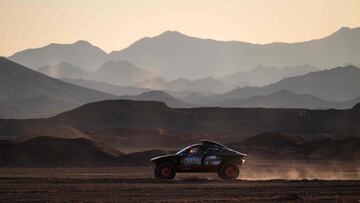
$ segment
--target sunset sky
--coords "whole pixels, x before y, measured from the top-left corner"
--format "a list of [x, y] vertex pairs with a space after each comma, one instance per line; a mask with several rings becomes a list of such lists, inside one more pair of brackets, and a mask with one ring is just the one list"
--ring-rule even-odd
[[211, 0], [0, 0], [0, 56], [8, 56], [23, 49], [40, 47], [52, 43], [72, 43], [80, 39], [86, 40], [108, 52], [125, 48], [135, 41], [146, 36], [155, 36], [167, 30], [175, 30], [191, 36], [221, 40], [234, 40], [258, 43], [266, 43], [278, 41], [285, 42], [291, 42], [304, 41], [329, 35], [343, 26], [352, 27], [360, 27], [360, 0]]

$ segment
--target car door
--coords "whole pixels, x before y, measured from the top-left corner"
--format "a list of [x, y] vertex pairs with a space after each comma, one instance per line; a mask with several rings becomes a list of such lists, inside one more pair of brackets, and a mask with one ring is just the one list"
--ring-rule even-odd
[[203, 153], [203, 149], [201, 145], [197, 146], [194, 146], [185, 151], [180, 160], [180, 166], [181, 170], [186, 171], [197, 171], [201, 170], [202, 166]]
[[205, 171], [212, 171], [216, 170], [219, 165], [221, 164], [222, 158], [222, 157], [218, 155], [221, 153], [222, 149], [221, 147], [217, 146], [208, 146], [204, 152], [204, 154], [202, 164]]

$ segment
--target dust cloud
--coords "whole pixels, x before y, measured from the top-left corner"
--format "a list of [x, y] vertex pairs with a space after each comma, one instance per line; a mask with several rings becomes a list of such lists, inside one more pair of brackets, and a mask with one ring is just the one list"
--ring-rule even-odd
[[267, 180], [274, 179], [297, 180], [307, 179], [311, 180], [313, 179], [332, 180], [360, 180], [360, 163], [356, 163], [348, 164], [350, 163], [328, 162], [321, 161], [317, 162], [297, 161], [277, 162], [273, 162], [257, 160], [255, 164], [251, 163], [251, 164], [241, 166], [240, 179], [253, 180]]

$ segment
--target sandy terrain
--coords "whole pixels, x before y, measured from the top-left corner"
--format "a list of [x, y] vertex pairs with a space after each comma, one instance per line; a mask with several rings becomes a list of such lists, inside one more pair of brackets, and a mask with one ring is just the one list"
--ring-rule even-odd
[[[214, 202], [224, 201], [229, 202], [245, 202], [254, 201], [261, 202], [265, 201], [282, 202], [360, 202], [360, 180], [286, 180], [282, 179], [262, 180], [247, 180], [241, 179], [236, 181], [220, 181], [214, 174], [179, 174], [174, 181], [157, 181], [152, 178], [152, 167], [125, 168], [60, 168], [56, 169], [4, 168], [0, 168], [0, 202], [51, 202], [56, 201], [61, 202], [65, 201], [84, 202]], [[242, 178], [250, 171], [243, 170]]]

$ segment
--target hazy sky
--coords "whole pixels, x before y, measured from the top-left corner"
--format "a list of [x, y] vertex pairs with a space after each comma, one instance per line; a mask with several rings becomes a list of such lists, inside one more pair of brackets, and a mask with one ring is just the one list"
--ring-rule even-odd
[[44, 46], [50, 43], [72, 43], [80, 39], [87, 40], [108, 52], [114, 50], [119, 50], [128, 46], [135, 41], [145, 36], [155, 36], [167, 30], [176, 30], [192, 36], [222, 40], [236, 40], [257, 43], [267, 43], [276, 41], [289, 42], [303, 41], [326, 36], [343, 26], [354, 27], [360, 26], [360, 0], [0, 0], [0, 55], [7, 56], [24, 49]]

